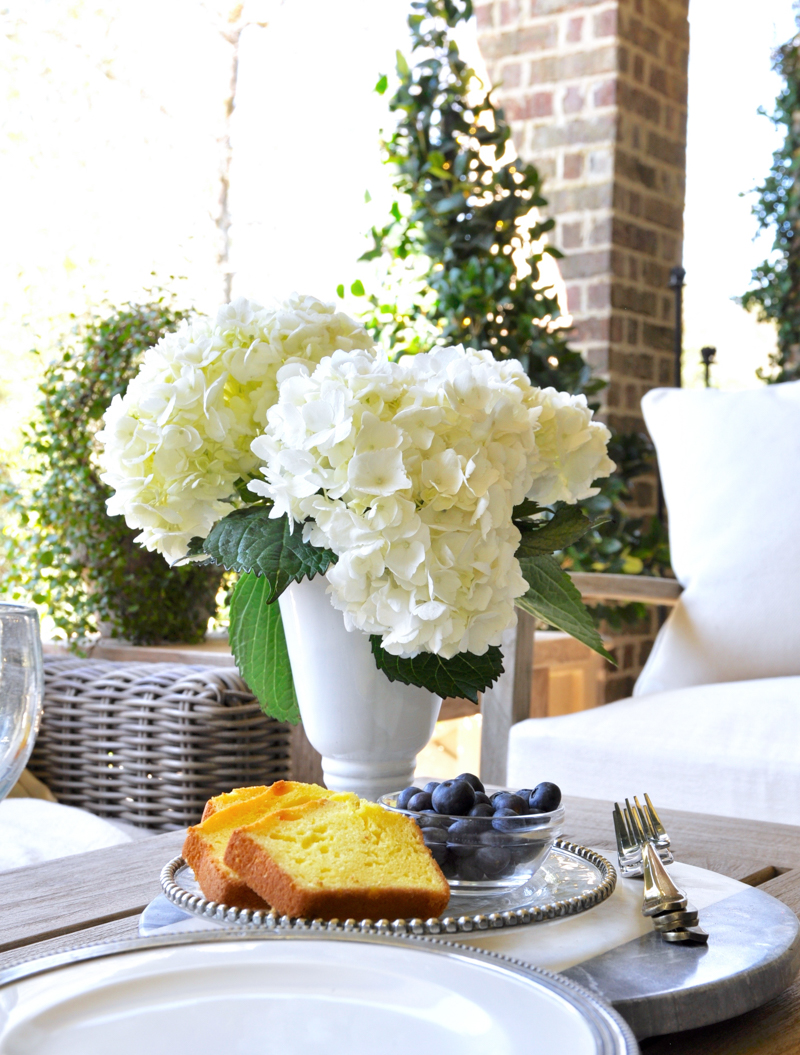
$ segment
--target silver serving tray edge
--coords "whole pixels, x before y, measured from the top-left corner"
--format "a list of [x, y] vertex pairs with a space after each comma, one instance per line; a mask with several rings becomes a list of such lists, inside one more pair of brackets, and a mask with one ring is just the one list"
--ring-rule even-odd
[[553, 847], [584, 860], [598, 870], [600, 881], [590, 892], [546, 904], [503, 911], [456, 916], [449, 915], [426, 919], [369, 920], [332, 920], [295, 918], [264, 910], [242, 909], [208, 900], [200, 894], [193, 894], [175, 882], [175, 875], [187, 865], [183, 857], [176, 857], [165, 866], [160, 877], [162, 891], [169, 901], [185, 911], [203, 919], [245, 927], [251, 932], [283, 930], [336, 933], [347, 932], [373, 933], [388, 935], [431, 935], [461, 933], [532, 924], [559, 917], [574, 915], [588, 910], [605, 901], [616, 888], [617, 874], [612, 864], [598, 852], [558, 838]]

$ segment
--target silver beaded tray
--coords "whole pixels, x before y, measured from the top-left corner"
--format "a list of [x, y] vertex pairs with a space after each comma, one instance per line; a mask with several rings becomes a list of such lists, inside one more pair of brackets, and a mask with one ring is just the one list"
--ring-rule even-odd
[[427, 935], [460, 933], [532, 924], [554, 918], [579, 914], [605, 901], [616, 888], [617, 874], [611, 863], [595, 851], [563, 840], [557, 840], [547, 860], [529, 883], [502, 895], [465, 897], [454, 897], [443, 914], [437, 918], [404, 920], [310, 920], [279, 915], [267, 910], [242, 909], [208, 900], [201, 893], [191, 870], [182, 857], [176, 857], [165, 866], [160, 877], [162, 890], [169, 901], [185, 911], [202, 918], [257, 930], [272, 930], [279, 928]]

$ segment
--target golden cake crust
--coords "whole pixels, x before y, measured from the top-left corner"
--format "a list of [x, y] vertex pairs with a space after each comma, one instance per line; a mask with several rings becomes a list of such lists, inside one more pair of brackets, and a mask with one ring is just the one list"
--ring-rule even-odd
[[212, 853], [209, 845], [194, 828], [189, 828], [183, 848], [182, 855], [192, 869], [204, 896], [209, 900], [241, 908], [261, 909], [270, 908], [267, 903], [239, 877], [223, 871]]
[[207, 807], [217, 804], [199, 824], [189, 828], [181, 854], [192, 869], [204, 896], [210, 900], [242, 908], [264, 909], [270, 907], [245, 881], [223, 862], [208, 836], [223, 829], [252, 808], [263, 809], [264, 816], [277, 808], [284, 797], [295, 798], [306, 794], [316, 796], [328, 794], [321, 786], [281, 780], [268, 787], [243, 788], [209, 801]]
[[[309, 889], [299, 884], [290, 872], [281, 867], [259, 843], [256, 836], [245, 827], [233, 831], [223, 859], [248, 885], [278, 912], [295, 917], [337, 919], [429, 918], [438, 916], [445, 908], [450, 898], [449, 886], [443, 874], [425, 846], [422, 835], [416, 825], [409, 823], [409, 831], [422, 848], [429, 859], [434, 886], [429, 888], [404, 886], [401, 879], [396, 886], [352, 889], [347, 887]], [[318, 804], [308, 803], [306, 807], [276, 811], [269, 818], [277, 824], [293, 821]], [[258, 822], [248, 827], [255, 829], [261, 826]]]
[[[269, 790], [268, 786], [263, 785], [231, 789], [230, 793], [223, 793], [208, 800], [204, 808], [200, 824], [206, 820], [215, 813], [231, 805], [260, 795]], [[281, 781], [276, 783], [286, 783]]]

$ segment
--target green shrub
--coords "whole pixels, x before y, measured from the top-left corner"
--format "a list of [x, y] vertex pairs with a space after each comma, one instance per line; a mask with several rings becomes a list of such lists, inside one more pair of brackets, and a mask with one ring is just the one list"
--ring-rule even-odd
[[745, 309], [755, 311], [760, 321], [774, 321], [777, 327], [777, 350], [771, 357], [771, 371], [758, 371], [761, 378], [772, 383], [800, 379], [800, 121], [800, 38], [795, 38], [776, 50], [772, 68], [784, 79], [784, 86], [776, 101], [772, 123], [785, 134], [781, 147], [774, 152], [771, 170], [764, 183], [757, 189], [759, 196], [753, 210], [761, 230], [774, 229], [772, 255], [752, 272], [753, 286], [739, 299]]
[[201, 641], [215, 609], [221, 570], [207, 567], [168, 568], [161, 556], [141, 549], [122, 517], [108, 517], [105, 504], [112, 491], [99, 480], [96, 435], [104, 412], [114, 395], [123, 392], [138, 368], [143, 352], [187, 316], [162, 294], [149, 303], [125, 305], [77, 322], [72, 334], [61, 337], [57, 356], [45, 369], [37, 412], [25, 435], [27, 463], [18, 482], [3, 482], [5, 527], [4, 537], [4, 588], [15, 598], [46, 606], [58, 629], [73, 644], [102, 627], [136, 644]]

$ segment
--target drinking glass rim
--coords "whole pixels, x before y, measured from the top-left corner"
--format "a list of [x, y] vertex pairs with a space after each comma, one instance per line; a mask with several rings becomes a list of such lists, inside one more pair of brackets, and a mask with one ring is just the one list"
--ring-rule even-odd
[[38, 611], [36, 607], [31, 605], [25, 605], [13, 602], [0, 601], [0, 613], [5, 612], [13, 612], [16, 614], [29, 614], [38, 616]]

